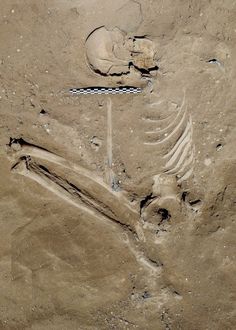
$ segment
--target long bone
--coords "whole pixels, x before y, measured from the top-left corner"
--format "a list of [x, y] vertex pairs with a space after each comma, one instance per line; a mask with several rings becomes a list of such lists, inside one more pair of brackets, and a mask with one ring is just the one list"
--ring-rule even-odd
[[[102, 179], [96, 176], [88, 170], [46, 150], [36, 146], [27, 143], [21, 139], [19, 140], [13, 139], [9, 145], [9, 150], [8, 154], [10, 159], [14, 161], [12, 168], [13, 171], [30, 179], [44, 187], [75, 207], [86, 212], [94, 217], [99, 221], [105, 221], [110, 220], [114, 223], [121, 225], [123, 229], [129, 227], [128, 231], [124, 230], [124, 242], [130, 250], [139, 264], [147, 270], [152, 275], [159, 276], [161, 271], [161, 263], [154, 261], [144, 254], [143, 245], [145, 239], [140, 221], [140, 214], [130, 205], [129, 201], [125, 198], [121, 192], [114, 192], [104, 183]], [[50, 163], [68, 170], [73, 173], [76, 178], [79, 182], [79, 188], [65, 179], [48, 170], [49, 169], [34, 161], [33, 158]]]
[[[13, 140], [9, 146], [15, 163], [12, 168], [22, 175], [30, 178], [56, 194], [68, 202], [81, 208], [86, 208], [91, 213], [97, 212], [104, 217], [127, 227], [136, 235], [139, 240], [144, 241], [144, 235], [141, 227], [139, 213], [132, 206], [122, 193], [112, 191], [108, 185], [106, 185], [102, 179], [96, 176], [90, 171], [63, 158], [42, 148], [29, 144], [22, 140]], [[78, 188], [74, 185], [52, 173], [38, 163], [33, 161], [34, 158], [42, 160], [59, 166], [75, 173], [76, 179], [79, 183]], [[70, 197], [77, 194], [81, 202], [78, 203], [78, 198], [72, 198]], [[66, 182], [69, 186], [65, 187]], [[73, 193], [68, 195], [71, 191]]]

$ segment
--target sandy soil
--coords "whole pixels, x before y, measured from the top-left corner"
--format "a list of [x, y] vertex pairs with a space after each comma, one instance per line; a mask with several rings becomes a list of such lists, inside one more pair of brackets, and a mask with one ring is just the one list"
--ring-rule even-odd
[[[0, 19], [0, 188], [0, 329], [67, 330], [123, 329], [158, 330], [230, 330], [236, 328], [235, 229], [236, 197], [235, 117], [236, 61], [236, 4], [234, 0], [140, 0], [44, 0], [2, 0]], [[93, 86], [117, 87], [128, 86], [140, 87], [144, 90], [139, 94], [99, 95], [71, 95], [68, 89]], [[114, 53], [106, 55], [103, 34], [112, 39], [109, 48]], [[112, 57], [114, 74], [102, 71]], [[92, 31], [105, 26], [100, 37]], [[117, 64], [122, 59], [122, 68]]]

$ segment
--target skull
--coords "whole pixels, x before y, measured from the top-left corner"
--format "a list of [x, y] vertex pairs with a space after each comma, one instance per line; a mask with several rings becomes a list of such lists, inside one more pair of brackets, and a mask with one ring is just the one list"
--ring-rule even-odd
[[123, 32], [117, 28], [110, 31], [104, 27], [100, 27], [92, 32], [88, 37], [86, 41], [86, 54], [88, 63], [91, 69], [97, 73], [107, 76], [108, 75], [116, 75], [129, 74], [131, 65], [138, 70], [143, 70], [148, 72], [148, 69], [157, 68], [154, 61], [154, 55], [155, 55], [153, 42], [145, 38], [137, 37], [129, 37]]

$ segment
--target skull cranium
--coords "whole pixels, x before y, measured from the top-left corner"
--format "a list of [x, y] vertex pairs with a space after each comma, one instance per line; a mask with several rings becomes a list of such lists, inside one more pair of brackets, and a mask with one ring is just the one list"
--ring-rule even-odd
[[100, 27], [92, 32], [88, 37], [86, 41], [86, 53], [88, 64], [92, 70], [103, 75], [116, 75], [129, 74], [131, 65], [138, 70], [143, 70], [147, 71], [152, 68], [156, 68], [156, 65], [154, 61], [154, 55], [155, 55], [153, 42], [143, 37], [129, 37], [123, 32], [117, 28], [110, 31], [104, 27]]

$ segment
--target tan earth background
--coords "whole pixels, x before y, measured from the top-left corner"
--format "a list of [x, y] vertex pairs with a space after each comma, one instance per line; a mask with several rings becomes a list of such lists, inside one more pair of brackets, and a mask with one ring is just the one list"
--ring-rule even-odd
[[[1, 0], [0, 19], [0, 279], [0, 329], [67, 330], [121, 329], [188, 330], [232, 330], [236, 328], [235, 202], [236, 166], [235, 127], [236, 93], [236, 2], [231, 0]], [[103, 73], [93, 66], [86, 53], [89, 49], [92, 59], [97, 60], [104, 40], [93, 33], [95, 46], [89, 44], [89, 37], [94, 30], [110, 36], [115, 31], [137, 49], [129, 53], [133, 60], [128, 59], [127, 72]], [[99, 95], [71, 95], [68, 89], [95, 86], [109, 87], [126, 86], [142, 87], [142, 94]], [[117, 49], [123, 54], [123, 42]], [[101, 58], [102, 63], [109, 63], [109, 59]], [[118, 47], [113, 43], [112, 52]]]

